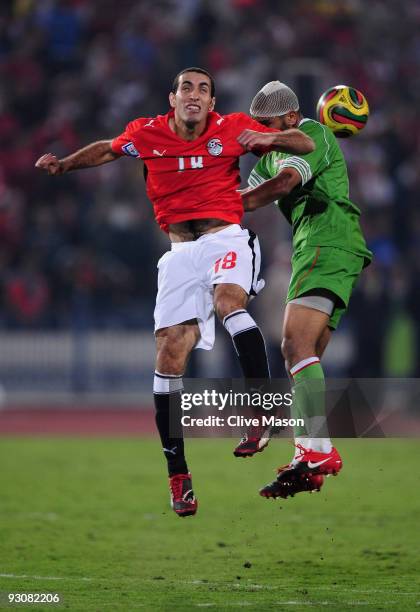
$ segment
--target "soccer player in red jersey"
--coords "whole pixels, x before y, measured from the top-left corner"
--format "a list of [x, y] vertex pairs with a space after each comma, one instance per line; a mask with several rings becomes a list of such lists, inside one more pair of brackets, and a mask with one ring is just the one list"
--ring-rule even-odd
[[[257, 236], [239, 225], [243, 215], [242, 199], [237, 190], [240, 184], [239, 156], [253, 149], [256, 141], [260, 151], [277, 150], [299, 154], [310, 153], [314, 148], [313, 141], [296, 128], [282, 132], [266, 128], [243, 113], [236, 113], [222, 116], [215, 112], [215, 86], [212, 76], [205, 70], [196, 67], [183, 70], [176, 76], [169, 97], [171, 109], [167, 114], [151, 118], [138, 118], [128, 124], [124, 132], [114, 139], [95, 142], [60, 160], [50, 152], [36, 161], [36, 166], [54, 175], [111, 162], [125, 155], [143, 160], [146, 172], [146, 191], [153, 205], [156, 219], [171, 241], [171, 248], [158, 262], [158, 291], [155, 312], [155, 330], [157, 350], [154, 390], [156, 421], [168, 466], [172, 506], [179, 516], [195, 515], [197, 504], [185, 458], [181, 425], [181, 401], [182, 377], [192, 348], [212, 349], [214, 341], [214, 311], [230, 335], [246, 378], [269, 378], [269, 370], [263, 337], [257, 325], [246, 309], [250, 297], [257, 294], [265, 283], [259, 278], [260, 252]], [[169, 431], [169, 402], [171, 400], [171, 423], [179, 423], [178, 431]]]

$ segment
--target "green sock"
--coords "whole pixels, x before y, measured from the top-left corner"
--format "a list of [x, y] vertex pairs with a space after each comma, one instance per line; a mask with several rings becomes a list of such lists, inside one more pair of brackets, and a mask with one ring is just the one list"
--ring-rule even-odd
[[317, 357], [311, 357], [300, 362], [290, 369], [294, 384], [292, 392], [293, 394], [293, 401], [291, 413], [294, 419], [304, 419], [305, 426], [295, 426], [294, 431], [295, 437], [309, 436], [307, 438], [328, 438], [328, 432], [325, 411], [325, 380], [322, 367]]

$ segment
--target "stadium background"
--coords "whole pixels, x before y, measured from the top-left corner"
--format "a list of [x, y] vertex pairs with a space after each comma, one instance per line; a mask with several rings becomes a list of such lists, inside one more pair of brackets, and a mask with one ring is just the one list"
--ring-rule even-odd
[[[297, 89], [305, 114], [313, 116], [317, 98], [326, 87], [343, 82], [364, 91], [373, 112], [364, 133], [341, 143], [349, 166], [352, 196], [362, 209], [364, 231], [376, 258], [362, 278], [349, 310], [324, 359], [328, 376], [418, 376], [420, 291], [420, 214], [418, 209], [420, 150], [420, 8], [417, 0], [406, 0], [402, 6], [392, 0], [166, 0], [2, 0], [0, 8], [0, 433], [0, 466], [0, 609], [10, 592], [60, 592], [65, 610], [174, 610], [197, 607], [299, 610], [308, 608], [341, 611], [362, 605], [374, 610], [413, 610], [420, 604], [417, 466], [420, 452], [418, 440], [339, 440], [345, 468], [337, 479], [330, 478], [319, 494], [269, 503], [257, 496], [258, 488], [274, 477], [273, 466], [290, 461], [291, 443], [277, 439], [256, 459], [240, 463], [232, 458], [232, 440], [187, 440], [187, 454], [200, 504], [198, 516], [181, 521], [170, 511], [164, 466], [150, 411], [154, 350], [152, 320], [157, 260], [167, 247], [167, 237], [157, 228], [144, 192], [139, 164], [130, 159], [53, 179], [34, 169], [34, 161], [47, 150], [62, 156], [94, 140], [114, 137], [132, 117], [166, 112], [169, 87], [177, 70], [194, 64], [208, 68], [216, 78], [218, 111], [247, 111], [253, 94], [268, 80], [280, 79]], [[289, 276], [290, 231], [280, 214], [270, 208], [249, 217], [248, 224], [261, 235], [267, 287], [252, 306], [269, 342], [274, 373], [283, 376], [279, 347], [283, 300]], [[210, 376], [237, 374], [231, 343], [220, 330], [212, 353], [196, 352], [189, 373]], [[254, 159], [247, 155], [241, 170], [244, 180]], [[394, 394], [394, 408], [401, 408], [401, 394]]]
[[[352, 198], [361, 206], [364, 231], [376, 259], [363, 275], [348, 313], [324, 359], [330, 376], [418, 376], [420, 287], [419, 118], [420, 11], [417, 1], [406, 2], [403, 15], [393, 0], [369, 2], [369, 12], [360, 0], [275, 2], [264, 0], [205, 0], [123, 2], [74, 0], [2, 1], [0, 9], [0, 337], [1, 341], [0, 374], [4, 401], [55, 401], [59, 396], [119, 393], [120, 402], [131, 393], [146, 396], [152, 381], [153, 358], [152, 317], [156, 283], [156, 262], [167, 247], [167, 239], [154, 222], [138, 163], [129, 160], [53, 179], [34, 169], [34, 160], [49, 150], [61, 157], [92, 141], [116, 136], [132, 118], [167, 112], [167, 96], [173, 76], [187, 64], [206, 66], [216, 76], [218, 112], [247, 111], [252, 97], [265, 81], [279, 78], [297, 89], [305, 115], [314, 116], [316, 101], [326, 87], [343, 82], [364, 91], [373, 113], [364, 134], [341, 143], [349, 166]], [[274, 374], [284, 376], [279, 348], [283, 302], [289, 274], [289, 228], [280, 214], [270, 208], [248, 217], [246, 222], [261, 236], [267, 286], [252, 308], [268, 339]], [[210, 376], [237, 372], [230, 342], [220, 330], [215, 352], [195, 355], [189, 373]], [[248, 155], [241, 166], [244, 180], [255, 158]]]

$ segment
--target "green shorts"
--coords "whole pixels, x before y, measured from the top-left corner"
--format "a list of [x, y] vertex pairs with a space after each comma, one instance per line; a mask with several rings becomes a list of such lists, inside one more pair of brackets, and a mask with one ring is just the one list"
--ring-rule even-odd
[[350, 297], [359, 276], [365, 265], [365, 258], [339, 248], [318, 246], [306, 248], [292, 255], [292, 274], [287, 295], [286, 302], [301, 296], [309, 291], [316, 289], [324, 289], [332, 292], [339, 298], [331, 315], [329, 325], [330, 329], [336, 329], [342, 316], [348, 308]]

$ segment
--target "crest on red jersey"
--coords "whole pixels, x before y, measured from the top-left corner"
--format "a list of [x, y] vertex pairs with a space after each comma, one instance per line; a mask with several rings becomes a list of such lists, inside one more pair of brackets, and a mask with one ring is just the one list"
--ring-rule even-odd
[[221, 140], [218, 138], [214, 138], [210, 140], [209, 140], [207, 144], [207, 149], [209, 154], [213, 156], [217, 156], [221, 154], [223, 150], [223, 146]]
[[126, 155], [127, 155], [135, 157], [139, 157], [139, 154], [136, 148], [133, 143], [134, 142], [130, 142], [122, 146], [122, 149]]

